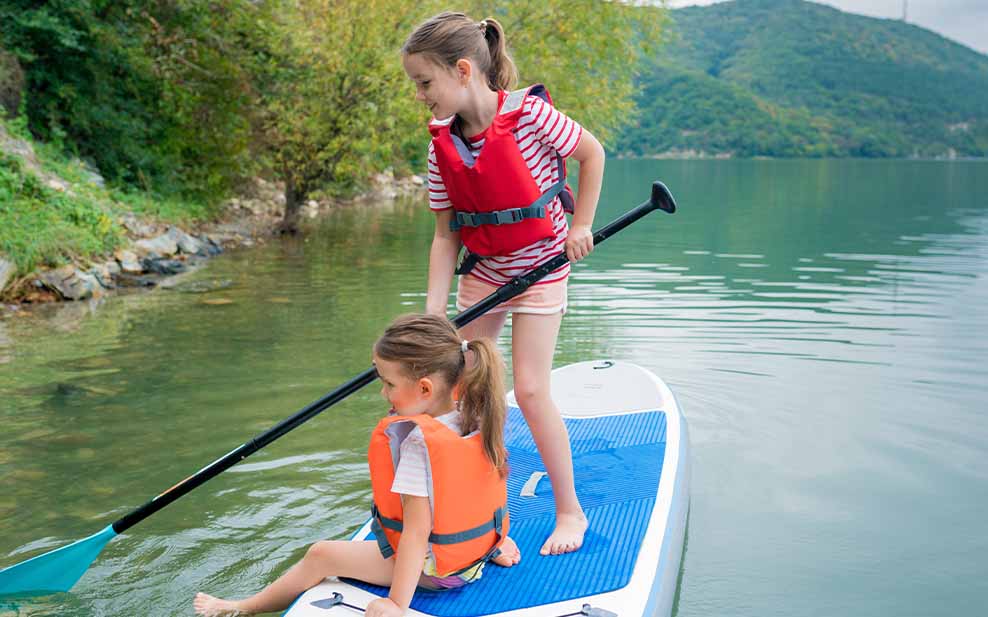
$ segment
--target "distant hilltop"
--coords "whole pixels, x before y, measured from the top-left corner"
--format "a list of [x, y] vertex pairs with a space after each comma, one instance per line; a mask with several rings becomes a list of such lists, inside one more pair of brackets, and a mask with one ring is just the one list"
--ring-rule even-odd
[[845, 13], [828, 6], [800, 0], [737, 0], [701, 7], [672, 10], [667, 45], [640, 71], [638, 100], [639, 116], [619, 137], [613, 149], [620, 154], [644, 156], [756, 157], [988, 157], [988, 57], [925, 29], [899, 20], [879, 19]]

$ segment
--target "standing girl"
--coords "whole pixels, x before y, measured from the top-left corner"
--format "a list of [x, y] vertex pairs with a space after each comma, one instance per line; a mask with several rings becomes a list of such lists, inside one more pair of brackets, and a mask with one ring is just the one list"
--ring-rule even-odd
[[[374, 364], [383, 385], [382, 394], [393, 408], [373, 431], [368, 453], [374, 502], [372, 523], [377, 541], [321, 541], [314, 544], [299, 563], [258, 594], [239, 601], [222, 600], [199, 592], [193, 606], [200, 615], [228, 615], [262, 613], [286, 609], [300, 594], [330, 576], [348, 577], [391, 588], [388, 596], [369, 603], [365, 613], [370, 617], [400, 617], [407, 609], [417, 586], [434, 591], [456, 588], [479, 579], [488, 559], [503, 567], [516, 564], [521, 558], [516, 545], [507, 535], [509, 523], [506, 500], [506, 453], [503, 437], [506, 410], [503, 363], [492, 340], [465, 341], [446, 318], [433, 315], [409, 315], [396, 320], [374, 345]], [[465, 358], [473, 351], [469, 369]]]
[[[534, 269], [564, 250], [572, 263], [583, 258], [593, 249], [592, 224], [603, 176], [604, 151], [592, 134], [553, 107], [543, 85], [508, 92], [516, 78], [516, 69], [506, 50], [505, 33], [493, 18], [475, 22], [462, 14], [445, 12], [428, 20], [415, 30], [402, 47], [404, 69], [416, 85], [416, 96], [433, 114], [428, 160], [430, 205], [437, 218], [431, 247], [426, 312], [445, 316], [450, 286], [461, 244], [469, 251], [458, 272], [457, 308], [464, 310], [518, 275]], [[557, 335], [566, 304], [566, 290], [569, 267], [567, 263], [521, 294], [463, 328], [465, 338], [497, 338], [510, 311], [513, 315], [512, 350], [515, 394], [551, 479], [556, 505], [556, 526], [539, 551], [542, 555], [572, 552], [581, 546], [587, 522], [575, 491], [571, 451], [566, 427], [550, 395], [550, 376]], [[565, 202], [572, 203], [562, 160], [570, 156], [580, 162], [579, 190], [571, 227], [564, 216]]]

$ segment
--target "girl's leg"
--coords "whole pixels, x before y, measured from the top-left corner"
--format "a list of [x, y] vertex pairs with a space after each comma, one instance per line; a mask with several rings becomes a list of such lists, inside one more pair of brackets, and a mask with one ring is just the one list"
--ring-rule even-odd
[[512, 350], [515, 396], [531, 431], [553, 487], [556, 510], [556, 527], [539, 552], [544, 555], [571, 552], [580, 548], [588, 524], [575, 491], [571, 450], [568, 433], [559, 411], [551, 397], [550, 377], [557, 336], [562, 316], [561, 312], [551, 315], [513, 313]]
[[224, 600], [200, 593], [194, 598], [194, 608], [198, 615], [229, 615], [262, 613], [285, 610], [303, 592], [330, 576], [343, 576], [357, 579], [376, 585], [387, 586], [391, 584], [395, 559], [384, 559], [375, 541], [354, 542], [350, 541], [320, 541], [311, 546], [302, 560], [294, 565], [283, 575], [259, 593], [246, 599], [237, 601]]
[[496, 343], [507, 317], [507, 312], [498, 312], [496, 313], [486, 313], [460, 329], [461, 336], [466, 340], [472, 340], [482, 338], [489, 338]]

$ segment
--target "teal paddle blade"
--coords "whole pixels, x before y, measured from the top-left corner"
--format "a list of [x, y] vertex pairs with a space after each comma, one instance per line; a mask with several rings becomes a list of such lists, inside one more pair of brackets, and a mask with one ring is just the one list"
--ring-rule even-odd
[[0, 595], [23, 594], [31, 594], [68, 591], [82, 576], [104, 547], [118, 533], [109, 525], [97, 533], [73, 543], [0, 570]]

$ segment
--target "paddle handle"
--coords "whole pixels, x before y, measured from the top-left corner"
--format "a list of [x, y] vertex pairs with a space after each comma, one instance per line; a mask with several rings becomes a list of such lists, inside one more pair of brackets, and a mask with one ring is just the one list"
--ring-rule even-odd
[[[377, 376], [376, 369], [370, 368], [307, 406], [268, 430], [224, 455], [119, 519], [111, 525], [118, 535], [266, 446], [336, 403], [341, 401], [375, 380]], [[530, 272], [515, 278], [481, 301], [453, 318], [453, 322], [458, 328], [466, 325], [501, 303], [518, 295], [534, 283], [566, 263], [569, 258], [563, 253]], [[598, 245], [609, 237], [658, 208], [669, 213], [675, 212], [675, 202], [667, 187], [657, 180], [653, 185], [650, 199], [629, 211], [594, 234], [594, 244]]]

